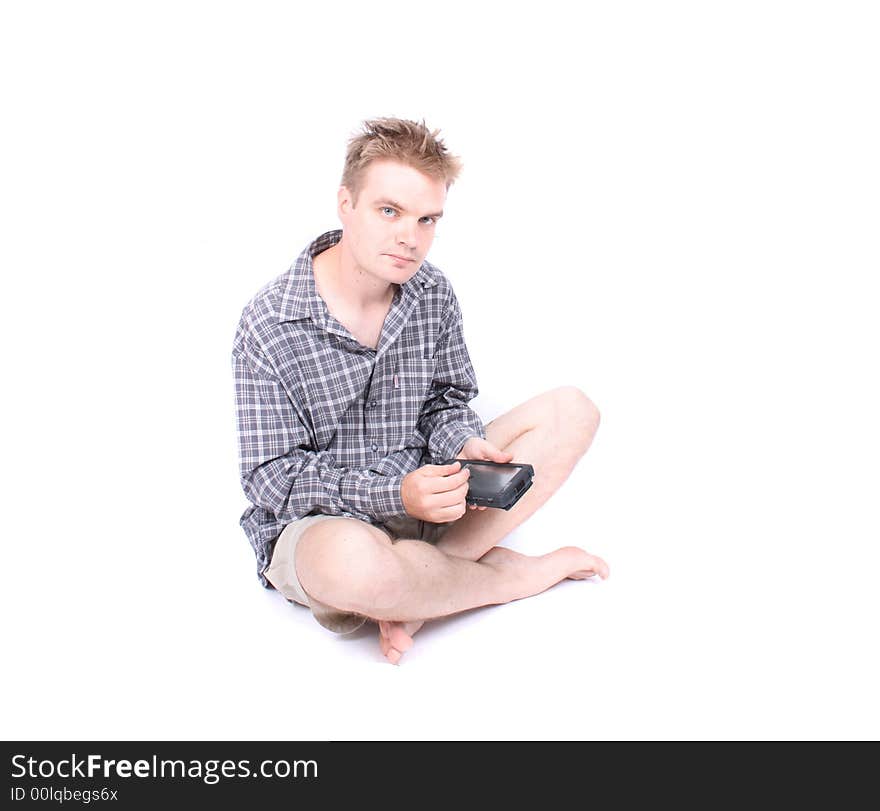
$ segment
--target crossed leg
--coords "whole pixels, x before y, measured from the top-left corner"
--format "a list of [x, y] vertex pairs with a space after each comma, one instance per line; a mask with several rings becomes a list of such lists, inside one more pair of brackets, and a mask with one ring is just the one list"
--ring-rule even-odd
[[[531, 463], [535, 471], [533, 485], [511, 510], [468, 511], [437, 541], [436, 548], [447, 555], [470, 561], [488, 562], [487, 558], [505, 553], [512, 554], [509, 550], [492, 551], [508, 534], [523, 523], [557, 492], [591, 444], [599, 423], [599, 412], [585, 394], [574, 387], [561, 387], [536, 396], [495, 419], [486, 426], [486, 437], [496, 448], [513, 452], [513, 460]], [[412, 636], [422, 625], [425, 620], [406, 622], [379, 621], [380, 646], [387, 659], [395, 664], [412, 644]], [[591, 561], [583, 565], [590, 574], [608, 575], [608, 567], [601, 559], [590, 555]]]
[[515, 461], [527, 461], [535, 467], [534, 484], [513, 509], [466, 512], [434, 546], [417, 540], [402, 539], [393, 544], [387, 534], [367, 524], [343, 518], [319, 523], [305, 532], [297, 545], [295, 564], [299, 579], [307, 594], [319, 604], [369, 617], [380, 623], [380, 644], [387, 659], [395, 664], [412, 642], [412, 634], [424, 621], [481, 606], [507, 602], [536, 594], [567, 578], [579, 579], [598, 574], [605, 578], [609, 570], [605, 562], [577, 547], [567, 547], [533, 558], [496, 545], [537, 510], [559, 488], [589, 446], [598, 425], [598, 412], [588, 398], [575, 387], [563, 387], [537, 396], [486, 425], [487, 437], [495, 446], [512, 452]]

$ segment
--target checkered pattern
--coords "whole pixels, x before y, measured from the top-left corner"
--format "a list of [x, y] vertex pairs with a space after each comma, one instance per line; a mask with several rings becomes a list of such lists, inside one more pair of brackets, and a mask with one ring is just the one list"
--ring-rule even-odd
[[455, 457], [470, 436], [485, 437], [484, 424], [467, 403], [478, 394], [477, 382], [463, 336], [461, 311], [451, 285], [439, 269], [425, 261], [411, 279], [397, 289], [376, 350], [363, 346], [330, 313], [315, 286], [312, 257], [340, 241], [341, 229], [322, 234], [303, 251], [289, 270], [262, 288], [244, 308], [234, 340], [232, 360], [234, 370], [241, 484], [250, 504], [239, 520], [255, 551], [261, 584], [270, 587], [263, 574], [277, 537], [288, 523], [313, 513], [354, 517], [376, 525], [405, 513], [400, 491], [403, 475], [419, 467]]

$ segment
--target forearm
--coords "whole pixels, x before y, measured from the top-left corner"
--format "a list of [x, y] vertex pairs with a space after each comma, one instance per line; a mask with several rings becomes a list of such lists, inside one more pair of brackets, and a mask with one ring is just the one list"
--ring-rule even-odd
[[268, 510], [281, 521], [289, 522], [315, 511], [333, 515], [349, 513], [363, 520], [372, 519], [382, 520], [405, 512], [400, 492], [403, 475], [381, 475], [372, 471], [338, 467], [327, 452], [297, 451], [267, 462], [241, 476], [243, 490], [251, 502]]

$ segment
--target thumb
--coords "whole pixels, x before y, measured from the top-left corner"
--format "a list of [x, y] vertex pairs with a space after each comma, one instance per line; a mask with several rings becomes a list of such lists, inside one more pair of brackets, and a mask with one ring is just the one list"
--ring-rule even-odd
[[493, 461], [500, 462], [510, 462], [513, 458], [513, 454], [511, 451], [501, 450], [493, 447], [492, 453]]

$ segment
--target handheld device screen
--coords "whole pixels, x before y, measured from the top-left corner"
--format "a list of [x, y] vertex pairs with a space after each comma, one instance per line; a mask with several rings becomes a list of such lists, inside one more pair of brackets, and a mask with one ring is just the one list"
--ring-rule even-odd
[[480, 486], [490, 491], [499, 491], [513, 479], [519, 471], [517, 468], [508, 469], [495, 467], [471, 462], [468, 466], [470, 468], [472, 480], [479, 483]]

